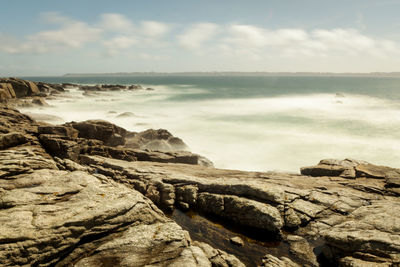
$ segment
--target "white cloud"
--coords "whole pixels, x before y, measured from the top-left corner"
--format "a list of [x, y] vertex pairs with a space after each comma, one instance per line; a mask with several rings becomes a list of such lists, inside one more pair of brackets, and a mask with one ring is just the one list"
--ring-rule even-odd
[[0, 46], [0, 49], [7, 53], [15, 54], [20, 53], [45, 53], [67, 48], [80, 48], [86, 43], [98, 40], [100, 37], [101, 29], [91, 26], [86, 23], [80, 21], [76, 21], [62, 16], [57, 13], [47, 13], [41, 16], [50, 22], [61, 24], [59, 29], [55, 30], [43, 31], [27, 36], [24, 41], [11, 40]]
[[100, 27], [105, 30], [115, 32], [120, 32], [125, 33], [130, 32], [134, 30], [134, 26], [131, 20], [130, 20], [125, 16], [120, 14], [114, 13], [107, 13], [101, 15], [101, 20], [99, 24]]
[[225, 25], [204, 22], [190, 25], [184, 29], [182, 25], [164, 23], [159, 21], [134, 21], [124, 15], [115, 13], [109, 13], [101, 15], [98, 21], [91, 24], [64, 16], [55, 12], [41, 14], [41, 19], [52, 26], [52, 30], [44, 30], [18, 39], [12, 36], [0, 33], [0, 52], [7, 54], [19, 54], [50, 53], [73, 49], [78, 50], [89, 44], [93, 47], [92, 53], [112, 55], [122, 53], [138, 58], [149, 60], [163, 60], [182, 55], [189, 58], [193, 65], [209, 64], [232, 68], [239, 66], [244, 69], [252, 67], [261, 69], [269, 64], [278, 63], [285, 61], [296, 68], [303, 66], [316, 66], [317, 62], [329, 67], [332, 62], [340, 70], [339, 66], [348, 67], [349, 58], [356, 64], [363, 67], [366, 61], [371, 67], [374, 63], [396, 67], [394, 63], [400, 55], [400, 44], [391, 40], [369, 35], [359, 30], [351, 28], [323, 29], [280, 28], [274, 29], [252, 25], [233, 24]]
[[211, 23], [200, 23], [193, 25], [186, 30], [183, 34], [178, 36], [178, 41], [180, 45], [186, 48], [190, 49], [194, 49], [198, 48], [204, 44], [207, 41], [211, 39], [218, 33], [219, 27], [218, 25]]
[[140, 24], [141, 32], [143, 35], [154, 38], [158, 38], [161, 37], [167, 33], [170, 29], [170, 28], [167, 24], [155, 21], [142, 21]]
[[104, 46], [106, 47], [108, 51], [108, 55], [113, 55], [117, 54], [122, 50], [128, 49], [130, 48], [137, 43], [137, 41], [134, 37], [128, 36], [118, 36], [103, 42]]
[[53, 46], [65, 46], [75, 48], [77, 48], [88, 42], [97, 40], [100, 36], [101, 30], [90, 26], [85, 23], [76, 21], [71, 23], [64, 26], [60, 30], [47, 31], [39, 32], [38, 34], [32, 35], [28, 37], [29, 42], [36, 45]]
[[233, 25], [229, 27], [227, 36], [223, 39], [224, 51], [229, 51], [243, 54], [259, 54], [260, 56], [270, 53], [279, 54], [285, 56], [305, 56], [309, 57], [318, 56], [335, 56], [339, 55], [344, 56], [366, 55], [377, 56], [387, 56], [393, 53], [400, 53], [400, 47], [394, 42], [388, 40], [370, 37], [365, 35], [354, 29], [333, 29], [329, 30], [323, 29], [318, 29], [308, 32], [302, 29], [283, 29], [271, 30], [250, 25]]

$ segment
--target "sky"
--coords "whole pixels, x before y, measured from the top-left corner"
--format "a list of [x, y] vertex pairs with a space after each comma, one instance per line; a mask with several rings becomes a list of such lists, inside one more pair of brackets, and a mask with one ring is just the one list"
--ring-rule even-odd
[[201, 0], [151, 0], [141, 1], [113, 0], [72, 0], [66, 1], [44, 0], [0, 0], [2, 8], [0, 12], [0, 76], [29, 76], [62, 75], [68, 73], [159, 72], [222, 71], [307, 72], [400, 72], [400, 0], [394, 0], [285, 0]]

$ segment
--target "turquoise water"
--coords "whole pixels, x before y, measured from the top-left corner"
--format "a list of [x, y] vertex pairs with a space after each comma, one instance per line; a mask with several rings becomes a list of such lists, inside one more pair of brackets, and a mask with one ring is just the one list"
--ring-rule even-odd
[[[25, 110], [31, 112], [51, 114], [61, 117], [63, 121], [99, 118], [109, 120], [130, 130], [138, 131], [150, 128], [166, 128], [174, 134], [183, 138], [193, 151], [209, 157], [217, 167], [250, 170], [281, 170], [298, 171], [299, 167], [314, 164], [323, 158], [354, 158], [396, 167], [400, 165], [400, 78], [345, 77], [229, 77], [145, 76], [144, 77], [28, 77], [32, 80], [57, 83], [64, 82], [87, 84], [141, 84], [155, 89], [155, 91], [125, 92], [106, 92], [94, 97], [83, 97], [81, 92], [73, 89], [65, 98], [49, 101], [53, 106], [45, 109]], [[136, 115], [130, 118], [117, 118], [116, 114], [129, 111]], [[112, 115], [109, 111], [118, 112]]]

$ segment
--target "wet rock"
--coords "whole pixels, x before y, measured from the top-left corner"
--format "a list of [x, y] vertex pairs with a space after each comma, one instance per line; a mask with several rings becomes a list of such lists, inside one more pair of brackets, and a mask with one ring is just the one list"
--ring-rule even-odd
[[240, 237], [236, 236], [229, 239], [229, 241], [233, 244], [239, 246], [244, 246], [244, 242], [243, 241]]
[[313, 249], [310, 245], [306, 239], [299, 236], [291, 235], [287, 235], [286, 239], [289, 244], [290, 248], [289, 248], [291, 253], [301, 262], [305, 265], [310, 266], [318, 267], [319, 265], [317, 258], [313, 251]]
[[217, 215], [222, 216], [224, 211], [224, 197], [220, 195], [213, 194], [207, 193], [200, 193], [198, 196], [198, 200], [197, 204], [200, 210]]
[[235, 222], [242, 225], [255, 228], [266, 230], [275, 233], [279, 232], [283, 226], [283, 222], [280, 213], [277, 208], [270, 205], [247, 199], [242, 198], [235, 196], [224, 196], [224, 208], [223, 217], [229, 218]]

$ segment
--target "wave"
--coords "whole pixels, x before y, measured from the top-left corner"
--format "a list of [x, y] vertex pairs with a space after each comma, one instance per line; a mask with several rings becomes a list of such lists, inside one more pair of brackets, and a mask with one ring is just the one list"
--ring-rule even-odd
[[[57, 116], [65, 121], [95, 119], [105, 119], [133, 131], [140, 131], [149, 128], [164, 128], [169, 130], [175, 135], [183, 138], [193, 151], [210, 158], [217, 167], [258, 171], [273, 170], [298, 171], [300, 166], [312, 165], [322, 158], [346, 158], [350, 157], [369, 161], [379, 164], [395, 166], [400, 159], [400, 105], [393, 100], [363, 95], [347, 94], [343, 95], [325, 94], [296, 94], [261, 98], [211, 99], [197, 98], [197, 94], [208, 93], [204, 89], [187, 86], [183, 89], [172, 86], [152, 86], [156, 91], [137, 91], [107, 92], [91, 97], [83, 97], [81, 91], [73, 90], [64, 98], [48, 101], [51, 107], [40, 109], [21, 109], [26, 111]], [[174, 101], [174, 96], [187, 95], [185, 100]], [[132, 116], [117, 116], [125, 112], [131, 112]]]

